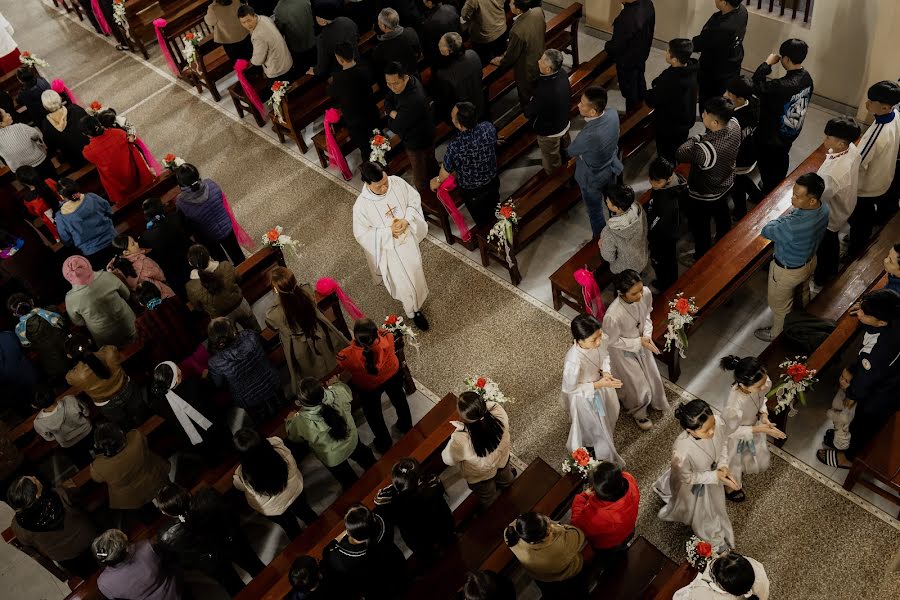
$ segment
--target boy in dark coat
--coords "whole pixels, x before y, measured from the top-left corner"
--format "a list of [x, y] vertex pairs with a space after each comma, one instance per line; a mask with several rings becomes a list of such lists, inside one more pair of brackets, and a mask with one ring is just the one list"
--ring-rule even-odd
[[656, 278], [651, 284], [662, 293], [677, 280], [678, 273], [676, 245], [679, 235], [680, 220], [679, 207], [681, 200], [687, 192], [687, 183], [684, 177], [674, 171], [674, 165], [668, 158], [658, 157], [649, 165], [649, 178], [652, 190], [651, 198], [647, 206], [648, 236], [650, 255]]
[[620, 90], [626, 101], [626, 111], [630, 112], [636, 109], [643, 100], [646, 90], [645, 67], [651, 49], [655, 27], [655, 10], [652, 0], [620, 0], [623, 5], [622, 10], [613, 23], [612, 39], [605, 46], [605, 52], [615, 60]]
[[652, 83], [652, 89], [647, 92], [645, 99], [648, 106], [654, 107], [654, 124], [656, 135], [657, 155], [674, 161], [675, 152], [687, 139], [696, 119], [697, 78], [699, 70], [699, 62], [691, 57], [693, 50], [693, 43], [689, 39], [677, 38], [670, 41], [666, 54], [666, 61], [670, 66], [659, 75]]

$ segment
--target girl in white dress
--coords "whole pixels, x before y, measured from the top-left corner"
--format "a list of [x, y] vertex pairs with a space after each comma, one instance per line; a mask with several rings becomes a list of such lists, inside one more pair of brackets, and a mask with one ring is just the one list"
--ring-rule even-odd
[[[761, 473], [769, 467], [771, 457], [767, 444], [766, 436], [770, 435], [776, 439], [785, 439], [785, 434], [772, 425], [768, 418], [766, 394], [771, 390], [772, 384], [762, 363], [755, 357], [740, 357], [729, 355], [720, 360], [721, 369], [734, 372], [734, 380], [722, 415], [728, 434], [729, 467], [736, 482], [742, 486], [742, 475]], [[741, 502], [746, 498], [743, 488], [725, 494], [730, 501]]]
[[618, 391], [619, 400], [641, 429], [646, 430], [653, 427], [647, 413], [649, 407], [663, 411], [669, 408], [660, 374], [654, 356], [661, 352], [652, 340], [653, 328], [651, 319], [652, 297], [650, 290], [644, 286], [639, 273], [628, 268], [612, 278], [617, 297], [608, 308], [603, 320], [603, 328], [610, 341], [610, 355], [612, 370], [622, 382], [622, 386]]
[[586, 447], [597, 459], [612, 462], [621, 467], [625, 464], [615, 448], [613, 436], [620, 409], [618, 399], [612, 390], [621, 387], [622, 383], [611, 376], [608, 341], [602, 330], [602, 323], [592, 315], [583, 314], [576, 317], [571, 324], [571, 330], [574, 341], [566, 355], [560, 400], [563, 406], [570, 413], [571, 427], [566, 448], [571, 452], [580, 447]]
[[727, 435], [723, 419], [714, 415], [711, 407], [704, 400], [696, 399], [676, 407], [674, 414], [684, 430], [675, 440], [670, 468], [655, 483], [653, 488], [666, 504], [660, 511], [658, 515], [661, 520], [680, 522], [689, 525], [697, 536], [710, 543], [721, 552], [734, 547], [733, 527], [726, 511], [725, 486], [735, 490], [740, 487], [729, 472]]
[[762, 564], [755, 560], [730, 551], [708, 562], [706, 570], [697, 576], [690, 584], [674, 593], [673, 600], [725, 600], [734, 599], [769, 600], [769, 580]]

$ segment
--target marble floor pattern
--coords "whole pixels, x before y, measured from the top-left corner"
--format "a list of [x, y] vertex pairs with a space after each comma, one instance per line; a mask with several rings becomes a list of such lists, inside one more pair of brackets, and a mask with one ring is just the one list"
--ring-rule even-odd
[[[304, 281], [326, 276], [337, 278], [365, 312], [375, 319], [399, 309], [379, 286], [373, 286], [362, 255], [350, 232], [350, 212], [360, 181], [344, 183], [334, 171], [322, 172], [311, 149], [304, 157], [293, 144], [280, 145], [268, 129], [258, 129], [249, 118], [238, 122], [227, 98], [218, 104], [170, 77], [155, 45], [149, 62], [116, 52], [111, 44], [50, 6], [34, 1], [0, 0], [0, 10], [14, 25], [19, 46], [49, 61], [49, 76], [63, 78], [86, 103], [96, 98], [126, 114], [158, 157], [171, 151], [195, 164], [227, 191], [239, 219], [254, 237], [278, 223], [303, 244], [299, 258], [288, 256], [290, 265]], [[509, 406], [515, 454], [526, 463], [537, 456], [556, 466], [563, 456], [569, 422], [558, 404], [559, 368], [569, 343], [568, 320], [574, 313], [557, 314], [550, 307], [547, 276], [591, 236], [583, 208], [578, 206], [522, 254], [524, 282], [517, 291], [501, 272], [482, 269], [460, 246], [448, 247], [434, 234], [421, 247], [432, 295], [425, 307], [434, 327], [420, 336], [421, 348], [409, 356], [411, 369], [427, 393], [459, 392], [464, 377], [476, 373], [494, 377], [517, 402]], [[825, 399], [812, 400], [810, 409], [795, 418], [797, 434], [766, 473], [747, 480], [748, 502], [729, 506], [740, 551], [763, 561], [773, 582], [773, 598], [886, 598], [900, 595], [900, 578], [885, 573], [885, 564], [900, 545], [900, 523], [856, 497], [835, 492], [833, 480], [841, 481], [841, 474], [806, 468], [818, 436]], [[764, 277], [754, 277], [731, 303], [695, 334], [679, 385], [667, 387], [671, 403], [694, 394], [718, 405], [724, 400], [728, 382], [712, 360], [725, 353], [752, 354], [763, 349], [751, 333], [766, 318]], [[654, 415], [658, 426], [643, 435], [629, 419], [620, 419], [615, 442], [644, 493], [637, 531], [678, 561], [688, 529], [656, 519], [660, 504], [649, 488], [666, 466], [677, 426], [669, 414]], [[832, 113], [814, 107], [792, 152], [792, 165], [797, 164], [820, 143], [822, 127]], [[540, 168], [533, 155], [503, 174], [503, 192], [511, 192]], [[640, 192], [648, 187], [642, 176], [654, 150], [650, 148], [627, 165], [626, 178]], [[603, 41], [582, 34], [578, 40], [583, 58], [601, 50]], [[22, 580], [24, 569], [8, 569], [4, 559], [0, 586]], [[45, 582], [20, 597], [53, 598], [54, 584]], [[435, 399], [425, 394], [411, 398], [414, 413], [422, 414]], [[656, 50], [647, 65], [650, 79], [666, 66]], [[330, 479], [313, 502], [324, 507], [334, 483]], [[458, 501], [466, 489], [449, 473], [452, 498]], [[279, 542], [270, 540], [259, 548], [266, 561]], [[612, 93], [611, 107], [623, 109], [622, 96]], [[311, 474], [310, 490], [319, 475]]]

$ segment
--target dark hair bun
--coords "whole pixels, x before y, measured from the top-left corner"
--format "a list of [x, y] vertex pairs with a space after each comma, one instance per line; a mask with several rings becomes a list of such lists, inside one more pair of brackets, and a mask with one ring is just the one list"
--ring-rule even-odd
[[741, 360], [739, 356], [733, 355], [728, 355], [721, 358], [720, 361], [720, 367], [724, 370], [730, 371], [734, 371], [739, 365]]

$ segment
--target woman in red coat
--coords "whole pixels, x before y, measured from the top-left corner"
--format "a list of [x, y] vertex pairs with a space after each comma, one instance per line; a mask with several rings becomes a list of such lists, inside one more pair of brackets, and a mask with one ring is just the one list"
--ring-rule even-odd
[[84, 157], [96, 166], [102, 183], [110, 201], [115, 204], [131, 196], [154, 180], [154, 176], [148, 167], [143, 156], [124, 130], [112, 128], [106, 130], [94, 115], [82, 118], [81, 126], [91, 140], [83, 151]]
[[622, 550], [633, 535], [637, 518], [640, 494], [636, 481], [630, 473], [624, 472], [612, 462], [601, 462], [589, 478], [589, 488], [575, 497], [572, 506], [571, 524], [582, 530], [591, 546], [596, 550]]

